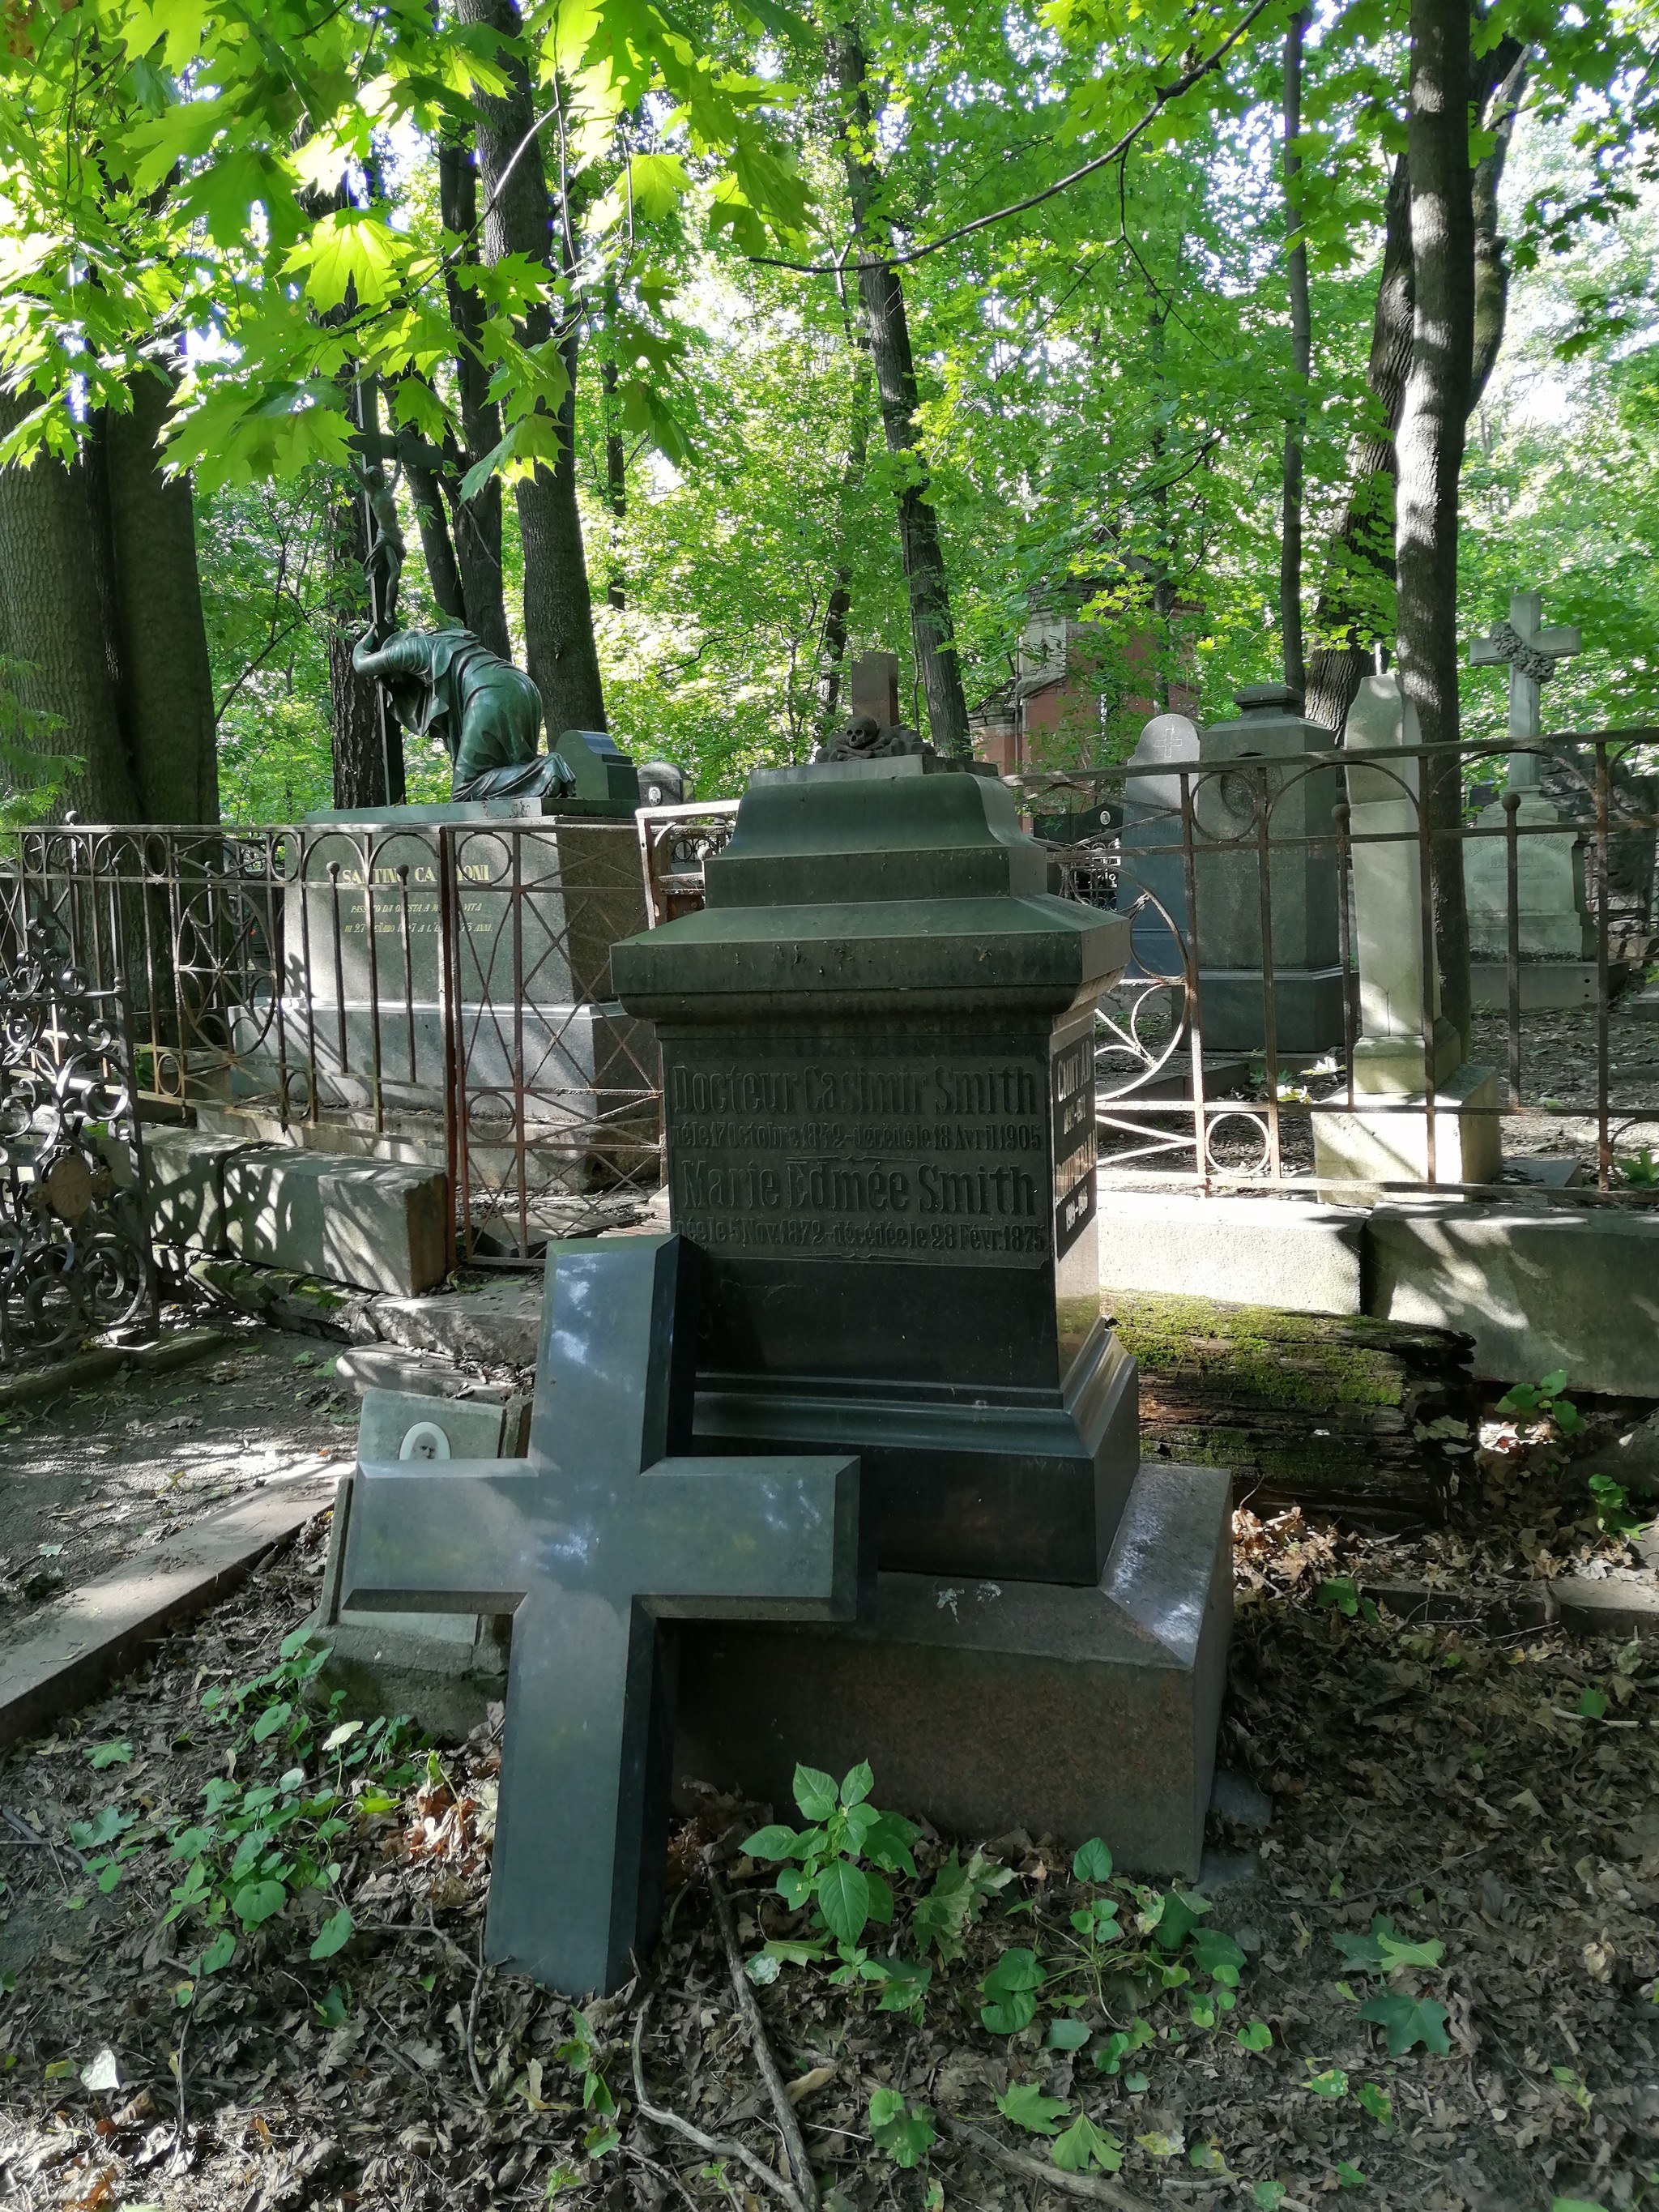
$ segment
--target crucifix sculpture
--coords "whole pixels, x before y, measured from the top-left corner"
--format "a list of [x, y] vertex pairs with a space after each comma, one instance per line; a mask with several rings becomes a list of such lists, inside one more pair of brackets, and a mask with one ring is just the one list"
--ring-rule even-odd
[[506, 1729], [487, 1926], [487, 1954], [570, 1996], [615, 1988], [653, 1937], [661, 1895], [672, 1726], [672, 1667], [665, 1663], [658, 1624], [679, 1619], [850, 1620], [857, 1607], [858, 1462], [855, 1458], [677, 1455], [690, 1426], [690, 1249], [672, 1235], [551, 1246], [528, 1458], [362, 1465], [352, 1492], [342, 1598], [351, 1607], [395, 1611], [412, 1606], [513, 1616]]
[[[1509, 671], [1509, 735], [1516, 744], [1535, 745], [1541, 736], [1541, 685], [1554, 674], [1558, 662], [1582, 652], [1582, 633], [1577, 627], [1541, 625], [1541, 595], [1536, 592], [1516, 591], [1511, 592], [1509, 621], [1498, 624], [1492, 635], [1472, 641], [1470, 657], [1472, 665], [1507, 665]], [[1535, 750], [1510, 756], [1508, 781], [1511, 790], [1536, 789], [1540, 781], [1540, 759]]]

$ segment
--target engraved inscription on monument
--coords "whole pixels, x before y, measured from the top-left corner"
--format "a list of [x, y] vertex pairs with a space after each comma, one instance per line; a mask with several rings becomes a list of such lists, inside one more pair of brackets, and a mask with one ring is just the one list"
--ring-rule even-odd
[[902, 1056], [864, 1058], [781, 1053], [740, 1065], [713, 1046], [683, 1048], [665, 1073], [675, 1221], [682, 1233], [708, 1248], [757, 1255], [874, 1258], [1034, 1267], [1049, 1256], [1060, 1171], [1050, 1162], [1047, 1092], [1039, 1063], [1015, 1058], [1002, 1063], [921, 1044]]
[[1051, 1062], [1054, 1163], [1054, 1249], [1057, 1258], [1070, 1249], [1095, 1215], [1097, 1197], [1097, 1150], [1093, 1036], [1091, 1030], [1055, 1051]]

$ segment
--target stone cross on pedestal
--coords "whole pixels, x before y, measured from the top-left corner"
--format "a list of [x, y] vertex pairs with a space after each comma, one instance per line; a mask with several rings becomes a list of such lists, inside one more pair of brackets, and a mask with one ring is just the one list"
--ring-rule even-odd
[[342, 1586], [349, 1607], [513, 1613], [506, 1731], [487, 1923], [487, 1954], [570, 1996], [614, 1988], [653, 1939], [661, 1893], [673, 1712], [658, 1625], [667, 1619], [851, 1620], [857, 1603], [857, 1458], [670, 1455], [690, 1429], [690, 1343], [683, 1282], [691, 1255], [672, 1235], [551, 1247], [528, 1459], [363, 1464], [355, 1485]]
[[[1509, 621], [1498, 624], [1491, 635], [1471, 642], [1471, 665], [1507, 665], [1509, 671], [1509, 734], [1516, 744], [1535, 744], [1541, 736], [1541, 686], [1555, 672], [1557, 662], [1582, 652], [1582, 632], [1575, 626], [1541, 626], [1541, 595], [1537, 592], [1516, 591], [1511, 592]], [[1510, 755], [1508, 781], [1511, 789], [1534, 789], [1540, 783], [1540, 761], [1535, 751]]]

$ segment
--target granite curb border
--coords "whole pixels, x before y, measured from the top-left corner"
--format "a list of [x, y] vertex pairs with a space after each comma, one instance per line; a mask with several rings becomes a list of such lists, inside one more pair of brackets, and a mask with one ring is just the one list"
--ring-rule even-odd
[[13, 1646], [0, 1650], [0, 1751], [89, 1700], [111, 1680], [138, 1662], [145, 1649], [173, 1628], [199, 1615], [244, 1580], [270, 1552], [333, 1506], [338, 1476], [333, 1470], [279, 1479], [145, 1553], [52, 1601]]
[[1407, 1622], [1475, 1625], [1490, 1633], [1524, 1633], [1557, 1626], [1573, 1635], [1621, 1634], [1659, 1638], [1659, 1583], [1574, 1577], [1534, 1583], [1474, 1589], [1414, 1583], [1360, 1582], [1359, 1594]]
[[163, 1373], [233, 1343], [233, 1333], [216, 1328], [199, 1328], [133, 1346], [98, 1346], [65, 1358], [51, 1366], [0, 1377], [0, 1411], [100, 1382], [130, 1364], [146, 1373]]

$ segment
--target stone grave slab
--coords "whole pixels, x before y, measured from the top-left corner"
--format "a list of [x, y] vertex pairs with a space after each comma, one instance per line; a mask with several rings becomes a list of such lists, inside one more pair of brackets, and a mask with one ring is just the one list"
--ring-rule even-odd
[[362, 1462], [356, 1478], [341, 1581], [342, 1601], [349, 1608], [513, 1613], [502, 1776], [485, 1940], [491, 1961], [518, 1966], [568, 1996], [616, 1986], [653, 1941], [662, 1890], [673, 1700], [660, 1624], [702, 1618], [850, 1618], [858, 1589], [858, 1466], [848, 1457], [685, 1455], [676, 1448], [690, 1441], [691, 1254], [672, 1236], [552, 1245], [529, 1454], [526, 1459]]
[[240, 1150], [222, 1161], [226, 1237], [232, 1252], [246, 1261], [328, 1278], [363, 1289], [411, 1297], [441, 1282], [448, 1268], [448, 1182], [441, 1170], [276, 1146]]
[[1394, 673], [1365, 678], [1349, 714], [1346, 738], [1361, 1030], [1353, 1050], [1353, 1090], [1367, 1102], [1353, 1112], [1319, 1111], [1312, 1116], [1316, 1172], [1322, 1179], [1364, 1184], [1427, 1181], [1431, 1159], [1436, 1182], [1493, 1183], [1502, 1166], [1497, 1069], [1463, 1063], [1458, 1032], [1440, 1011], [1440, 983], [1431, 941], [1425, 932], [1417, 805], [1419, 763], [1399, 750], [1421, 743], [1416, 714]]

